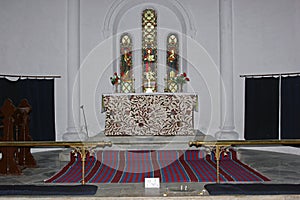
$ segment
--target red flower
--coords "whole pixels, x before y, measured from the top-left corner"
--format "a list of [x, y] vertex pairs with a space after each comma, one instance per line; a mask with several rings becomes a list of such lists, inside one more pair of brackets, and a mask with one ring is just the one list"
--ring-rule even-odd
[[188, 81], [190, 81], [190, 79], [188, 78], [186, 73], [184, 72], [182, 73], [177, 75], [174, 79], [175, 82], [179, 84], [183, 84], [187, 82]]
[[116, 73], [115, 71], [113, 77], [110, 77], [110, 78], [112, 85], [115, 85], [119, 83], [120, 76], [117, 75], [117, 71]]
[[121, 77], [125, 76], [124, 75], [124, 72], [121, 72]]

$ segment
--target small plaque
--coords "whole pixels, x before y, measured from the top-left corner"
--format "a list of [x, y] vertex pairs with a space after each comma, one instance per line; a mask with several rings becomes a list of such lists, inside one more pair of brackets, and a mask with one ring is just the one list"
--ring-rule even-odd
[[159, 178], [145, 178], [145, 188], [160, 188], [160, 182]]

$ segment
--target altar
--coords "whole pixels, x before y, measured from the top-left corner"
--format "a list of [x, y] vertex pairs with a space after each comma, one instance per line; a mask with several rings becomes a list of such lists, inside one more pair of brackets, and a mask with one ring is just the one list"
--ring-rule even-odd
[[114, 94], [103, 94], [102, 99], [102, 108], [105, 113], [106, 111], [105, 130], [104, 132], [106, 136], [131, 136], [135, 135], [140, 136], [164, 136], [187, 135], [194, 135], [194, 111], [196, 111], [198, 106], [198, 98], [196, 94], [188, 93], [118, 93]]

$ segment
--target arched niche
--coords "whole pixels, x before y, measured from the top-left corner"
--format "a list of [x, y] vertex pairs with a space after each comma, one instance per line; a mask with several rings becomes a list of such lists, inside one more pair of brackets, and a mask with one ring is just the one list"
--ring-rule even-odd
[[188, 11], [179, 1], [175, 0], [165, 0], [163, 1], [159, 0], [155, 0], [150, 3], [146, 0], [115, 0], [112, 4], [105, 17], [103, 33], [105, 38], [109, 37], [116, 34], [117, 28], [122, 17], [129, 9], [134, 7], [138, 5], [145, 5], [154, 6], [159, 5], [170, 9], [178, 18], [181, 24], [182, 32], [182, 33], [187, 35], [193, 38], [195, 37], [196, 31], [192, 18]]
[[[156, 0], [149, 2], [145, 0], [115, 0], [105, 16], [103, 33], [106, 38], [113, 37], [113, 50], [112, 55], [114, 59], [113, 66], [113, 71], [118, 71], [119, 43], [119, 39], [122, 33], [127, 32], [131, 34], [134, 42], [133, 50], [134, 54], [133, 60], [136, 66], [141, 66], [142, 62], [141, 59], [141, 53], [140, 51], [142, 46], [141, 25], [141, 14], [144, 9], [149, 8], [156, 10], [158, 17], [158, 30], [159, 34], [158, 39], [158, 51], [163, 52], [158, 54], [158, 67], [160, 66], [164, 67], [166, 62], [165, 58], [166, 44], [166, 39], [171, 31], [178, 34], [181, 46], [179, 46], [182, 59], [180, 62], [180, 70], [187, 71], [187, 65], [186, 61], [187, 55], [187, 37], [194, 37], [196, 32], [194, 26], [193, 20], [185, 7], [180, 4], [177, 0], [163, 0], [165, 1]], [[162, 72], [158, 71], [159, 77], [158, 76], [159, 82], [163, 83], [165, 69], [161, 69]], [[141, 71], [135, 69], [134, 73], [141, 76]], [[141, 85], [137, 79], [136, 85]], [[162, 91], [163, 87], [158, 90]]]

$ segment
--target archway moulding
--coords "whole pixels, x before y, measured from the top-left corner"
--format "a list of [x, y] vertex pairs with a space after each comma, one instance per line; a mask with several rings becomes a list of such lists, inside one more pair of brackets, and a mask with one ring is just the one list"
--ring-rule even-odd
[[115, 34], [117, 34], [116, 32], [118, 24], [121, 19], [123, 15], [126, 11], [134, 6], [139, 5], [146, 4], [153, 5], [158, 4], [156, 5], [164, 6], [170, 9], [178, 17], [181, 24], [182, 29], [182, 33], [193, 38], [195, 37], [196, 33], [196, 31], [193, 20], [191, 15], [185, 7], [177, 0], [163, 0], [165, 1], [158, 0], [154, 0], [150, 2], [147, 0], [115, 0], [112, 4], [107, 13], [105, 17], [104, 23], [103, 34], [105, 38], [107, 38]]

